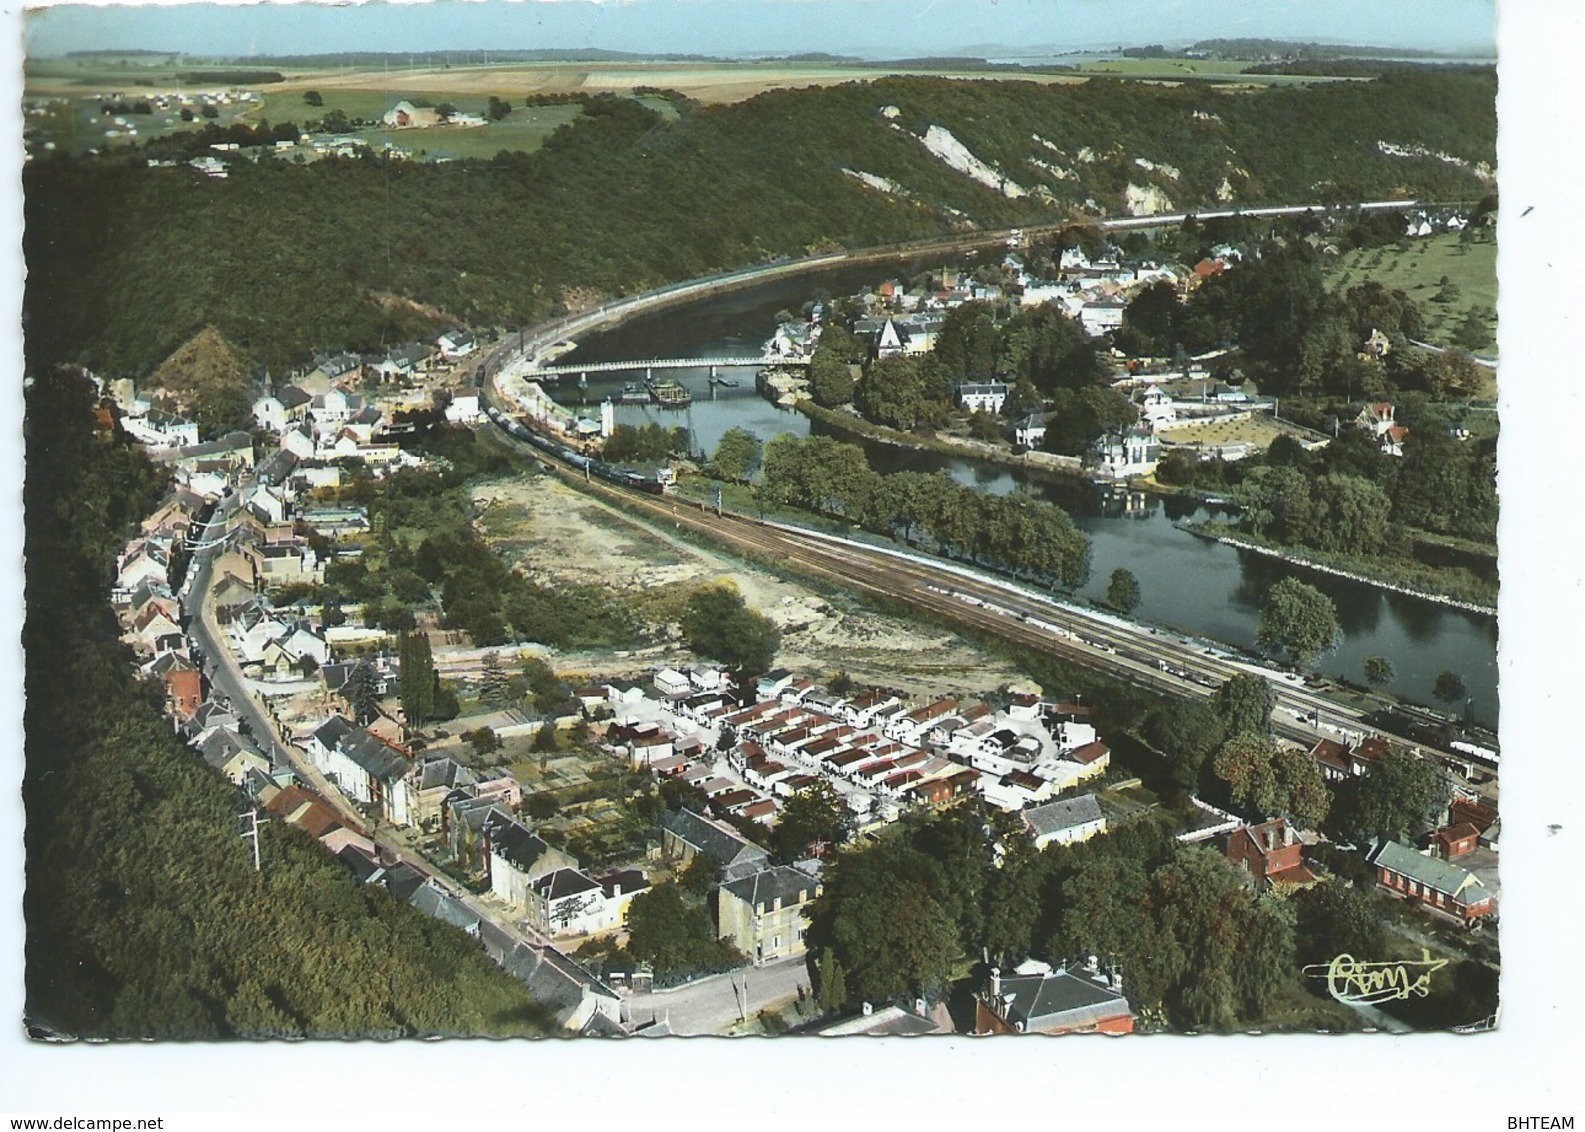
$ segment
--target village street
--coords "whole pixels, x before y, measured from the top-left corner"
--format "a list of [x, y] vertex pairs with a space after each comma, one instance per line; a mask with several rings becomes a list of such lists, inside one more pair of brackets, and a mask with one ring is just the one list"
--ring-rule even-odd
[[[671, 1032], [678, 1035], [730, 1034], [743, 1017], [752, 1018], [762, 1009], [782, 1006], [796, 999], [799, 986], [809, 987], [809, 977], [804, 956], [799, 956], [764, 966], [715, 975], [675, 989], [634, 994], [625, 1000], [633, 1018], [644, 1020], [651, 1014], [669, 1024]], [[746, 986], [746, 1005], [740, 1010]]]
[[[391, 836], [396, 830], [380, 831], [316, 768], [296, 750], [250, 688], [216, 624], [209, 596], [213, 554], [219, 546], [196, 552], [189, 585], [184, 592], [184, 610], [190, 621], [190, 632], [208, 660], [207, 672], [213, 685], [229, 699], [232, 707], [247, 723], [253, 740], [267, 750], [275, 767], [288, 767], [354, 828], [366, 829], [384, 861], [407, 861], [493, 927], [499, 940], [508, 941], [503, 953], [516, 943], [546, 944], [552, 941], [497, 905], [469, 893], [420, 854], [412, 839], [398, 840]], [[225, 503], [210, 526], [217, 528], [224, 519]], [[230, 499], [241, 498], [241, 488]]]

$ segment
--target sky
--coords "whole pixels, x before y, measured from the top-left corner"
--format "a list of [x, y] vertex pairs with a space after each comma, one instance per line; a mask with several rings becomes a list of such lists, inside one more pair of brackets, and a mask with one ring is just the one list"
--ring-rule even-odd
[[1159, 42], [1184, 44], [1208, 37], [1262, 37], [1429, 49], [1485, 56], [1493, 50], [1496, 16], [1493, 0], [1095, 0], [441, 0], [421, 3], [320, 4], [316, 3], [90, 5], [57, 3], [29, 11], [24, 42], [29, 55], [55, 55], [74, 50], [138, 48], [215, 56], [307, 54], [348, 50], [389, 51], [594, 47], [640, 53], [779, 54], [819, 51], [883, 58], [962, 53], [991, 56], [1083, 50]]

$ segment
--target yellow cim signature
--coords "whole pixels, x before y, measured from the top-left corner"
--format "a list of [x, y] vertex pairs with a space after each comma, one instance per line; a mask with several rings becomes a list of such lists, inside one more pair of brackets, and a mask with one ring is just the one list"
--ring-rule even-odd
[[1313, 978], [1325, 978], [1331, 995], [1342, 1003], [1374, 1004], [1387, 1001], [1408, 999], [1412, 995], [1426, 997], [1429, 993], [1432, 974], [1448, 965], [1449, 959], [1432, 959], [1427, 949], [1422, 948], [1422, 959], [1418, 961], [1374, 962], [1360, 961], [1345, 953], [1324, 964], [1311, 964], [1303, 968], [1303, 973]]

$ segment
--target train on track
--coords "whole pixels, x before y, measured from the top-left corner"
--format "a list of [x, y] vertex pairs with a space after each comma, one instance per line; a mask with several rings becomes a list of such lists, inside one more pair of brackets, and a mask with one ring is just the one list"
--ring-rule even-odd
[[647, 474], [618, 467], [593, 458], [549, 436], [529, 428], [490, 405], [485, 411], [491, 420], [511, 436], [573, 467], [585, 472], [589, 477], [649, 494], [658, 495], [666, 494], [669, 484], [656, 473]]

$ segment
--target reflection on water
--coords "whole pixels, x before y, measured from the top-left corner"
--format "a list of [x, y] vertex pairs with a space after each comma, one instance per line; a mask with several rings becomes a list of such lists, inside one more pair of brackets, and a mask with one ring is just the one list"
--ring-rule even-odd
[[[1389, 690], [1422, 704], [1435, 703], [1429, 691], [1439, 671], [1460, 673], [1470, 690], [1472, 718], [1494, 727], [1497, 716], [1496, 620], [1293, 566], [1265, 556], [1237, 550], [1184, 532], [1177, 522], [1227, 517], [1225, 511], [1188, 500], [1097, 488], [1080, 481], [975, 460], [900, 449], [866, 440], [860, 442], [878, 472], [944, 470], [955, 481], [995, 495], [1024, 490], [1062, 506], [1092, 541], [1092, 570], [1080, 593], [1095, 601], [1103, 595], [1113, 569], [1127, 567], [1141, 585], [1140, 619], [1238, 647], [1254, 648], [1260, 610], [1270, 586], [1284, 577], [1296, 576], [1326, 593], [1336, 605], [1344, 639], [1315, 665], [1320, 671], [1362, 683], [1365, 656], [1386, 656], [1396, 671]], [[568, 363], [653, 357], [758, 356], [780, 309], [798, 309], [813, 296], [844, 294], [887, 277], [885, 270], [869, 268], [824, 274], [819, 280], [788, 280], [648, 316], [590, 340], [565, 359]], [[636, 425], [651, 422], [691, 429], [694, 450], [712, 451], [727, 428], [742, 427], [764, 440], [780, 432], [811, 433], [811, 422], [801, 414], [777, 408], [755, 393], [753, 368], [722, 371], [737, 387], [712, 386], [707, 368], [664, 371], [689, 389], [695, 400], [686, 410], [663, 410], [651, 405], [618, 404], [615, 419]], [[576, 405], [581, 397], [592, 410], [604, 397], [619, 398], [622, 386], [643, 374], [591, 374], [583, 392], [572, 379], [553, 391], [564, 404]]]

